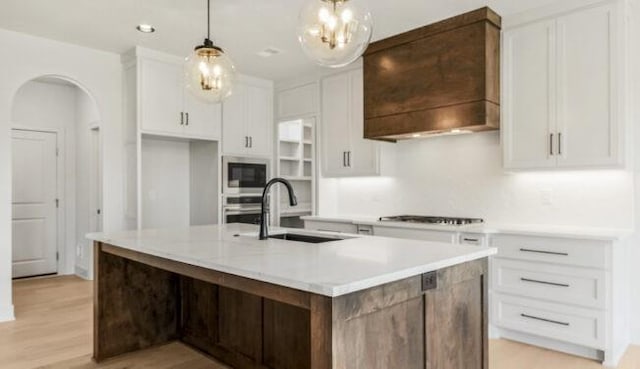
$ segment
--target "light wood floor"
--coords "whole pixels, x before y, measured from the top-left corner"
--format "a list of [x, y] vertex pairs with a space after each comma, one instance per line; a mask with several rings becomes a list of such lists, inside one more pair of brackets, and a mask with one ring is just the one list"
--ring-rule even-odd
[[[92, 342], [92, 283], [73, 276], [14, 281], [14, 299], [17, 321], [0, 324], [0, 368], [5, 369], [29, 369], [36, 368], [59, 369], [89, 369], [97, 368], [112, 369], [165, 368], [188, 369], [228, 369], [180, 343], [174, 343], [160, 347], [123, 356], [98, 364], [91, 362]], [[601, 365], [592, 361], [543, 349], [505, 340], [495, 340], [490, 343], [490, 369], [602, 369]], [[640, 347], [630, 347], [618, 369], [640, 369]]]

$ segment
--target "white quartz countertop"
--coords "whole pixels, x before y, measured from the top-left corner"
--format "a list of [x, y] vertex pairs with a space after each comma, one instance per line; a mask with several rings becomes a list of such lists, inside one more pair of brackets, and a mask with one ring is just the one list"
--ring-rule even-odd
[[633, 234], [633, 231], [628, 229], [614, 229], [590, 227], [568, 226], [539, 225], [486, 223], [465, 225], [451, 225], [427, 224], [386, 221], [379, 221], [378, 217], [359, 216], [305, 216], [300, 218], [304, 220], [346, 223], [396, 228], [419, 229], [452, 232], [462, 232], [488, 234], [506, 234], [583, 239], [610, 241], [615, 241], [622, 240]]
[[[178, 229], [146, 230], [88, 234], [89, 239], [132, 250], [214, 270], [331, 297], [335, 297], [432, 271], [490, 256], [496, 253], [496, 248], [356, 235], [339, 235], [348, 239], [317, 244], [271, 239], [263, 241], [257, 239], [257, 226], [228, 223], [227, 225], [198, 226]], [[310, 233], [303, 230], [287, 230], [280, 228], [272, 228], [269, 233], [274, 234], [289, 231], [293, 233]], [[312, 232], [331, 236], [336, 234], [329, 232]]]

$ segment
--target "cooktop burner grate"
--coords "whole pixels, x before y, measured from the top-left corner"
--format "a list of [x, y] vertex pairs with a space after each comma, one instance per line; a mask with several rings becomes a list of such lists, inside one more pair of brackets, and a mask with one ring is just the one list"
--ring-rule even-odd
[[389, 221], [400, 222], [417, 223], [432, 224], [455, 225], [465, 225], [469, 224], [482, 223], [484, 219], [474, 218], [462, 218], [450, 217], [428, 216], [404, 215], [397, 216], [388, 216], [379, 218], [380, 221]]

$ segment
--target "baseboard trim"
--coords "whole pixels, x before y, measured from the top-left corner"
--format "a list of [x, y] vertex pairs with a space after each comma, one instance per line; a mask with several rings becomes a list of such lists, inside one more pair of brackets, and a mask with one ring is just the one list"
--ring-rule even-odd
[[14, 310], [14, 306], [12, 305], [6, 305], [4, 306], [0, 306], [0, 322], [4, 322], [11, 321], [15, 320]]
[[89, 278], [89, 274], [87, 270], [78, 266], [76, 266], [75, 269], [75, 275], [83, 279], [88, 280], [92, 280]]

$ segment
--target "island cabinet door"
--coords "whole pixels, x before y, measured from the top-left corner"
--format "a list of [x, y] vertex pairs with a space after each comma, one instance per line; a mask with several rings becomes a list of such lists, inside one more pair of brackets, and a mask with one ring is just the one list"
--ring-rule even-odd
[[424, 303], [425, 331], [425, 349], [426, 369], [454, 369], [458, 368], [473, 369], [488, 369], [488, 312], [487, 267], [486, 260], [467, 263], [441, 270], [429, 275], [425, 275], [422, 283], [425, 290]]
[[486, 260], [478, 260], [361, 291], [334, 299], [332, 309], [332, 369], [488, 369], [487, 294], [486, 272], [487, 268]]

